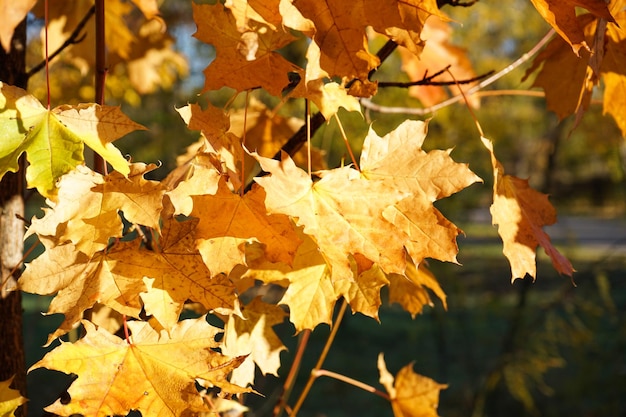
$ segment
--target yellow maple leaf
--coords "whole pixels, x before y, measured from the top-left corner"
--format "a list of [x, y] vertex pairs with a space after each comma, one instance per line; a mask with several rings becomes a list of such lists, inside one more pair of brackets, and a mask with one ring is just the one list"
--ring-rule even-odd
[[255, 187], [242, 197], [230, 191], [222, 178], [219, 184], [218, 191], [213, 195], [192, 196], [194, 206], [191, 215], [199, 219], [196, 235], [197, 246], [206, 264], [213, 274], [224, 273], [228, 274], [238, 264], [245, 264], [245, 243], [253, 241], [264, 243], [266, 256], [272, 261], [276, 262], [280, 261], [291, 264], [295, 252], [300, 242], [288, 217], [280, 214], [268, 215], [264, 207], [265, 193], [261, 187]]
[[10, 386], [14, 377], [12, 377], [5, 381], [0, 381], [0, 416], [5, 417], [14, 417], [14, 413], [18, 407], [26, 402], [26, 398], [22, 397], [19, 391], [10, 388]]
[[493, 224], [498, 226], [498, 232], [502, 239], [504, 247], [503, 251], [511, 266], [512, 274], [512, 281], [528, 274], [535, 279], [536, 275], [535, 251], [540, 244], [550, 258], [555, 269], [560, 273], [571, 277], [574, 271], [570, 261], [566, 258], [553, 246], [547, 233], [543, 230], [544, 226], [554, 224], [556, 220], [556, 211], [548, 200], [548, 196], [534, 190], [528, 185], [528, 181], [505, 174], [504, 168], [495, 156], [492, 143], [487, 138], [482, 138], [483, 145], [490, 151], [494, 174], [493, 201], [490, 209]]
[[129, 243], [116, 257], [120, 259], [116, 267], [116, 272], [146, 283], [146, 288], [140, 295], [147, 313], [153, 315], [165, 329], [170, 329], [175, 325], [186, 301], [190, 300], [200, 303], [208, 310], [221, 309], [237, 311], [235, 288], [233, 284], [226, 276], [218, 274], [212, 275], [195, 247], [195, 234], [198, 221], [196, 219], [180, 222], [174, 219], [164, 221], [162, 234], [154, 244], [155, 250], [148, 250], [141, 248], [135, 243]]
[[155, 168], [155, 165], [146, 165], [141, 162], [130, 165], [128, 178], [114, 171], [104, 177], [84, 166], [79, 166], [73, 171], [61, 178], [58, 187], [58, 202], [47, 201], [51, 208], [45, 210], [45, 215], [41, 218], [33, 218], [32, 223], [26, 235], [53, 236], [60, 244], [70, 240], [78, 249], [88, 255], [103, 249], [107, 246], [111, 237], [121, 237], [123, 226], [119, 213], [122, 210], [125, 218], [132, 223], [144, 225], [159, 231], [159, 214], [162, 208], [162, 197], [165, 191], [159, 182], [146, 180], [143, 175]]
[[213, 166], [221, 173], [225, 174], [235, 190], [239, 189], [241, 185], [240, 173], [241, 165], [244, 155], [241, 139], [230, 131], [230, 118], [223, 110], [209, 104], [205, 110], [196, 104], [191, 104], [177, 110], [190, 129], [199, 131], [203, 134], [200, 140], [189, 148], [187, 154], [178, 158], [178, 162], [181, 166], [188, 163], [197, 156], [208, 156], [212, 161]]
[[618, 126], [622, 130], [622, 135], [626, 137], [626, 93], [626, 76], [624, 69], [626, 62], [626, 58], [623, 52], [623, 46], [626, 41], [626, 36], [622, 28], [626, 27], [626, 12], [622, 11], [616, 15], [616, 23], [620, 25], [608, 25], [606, 35], [607, 42], [605, 55], [600, 70], [602, 74], [602, 79], [604, 83], [603, 111], [612, 115]]
[[223, 354], [233, 357], [247, 355], [246, 360], [233, 372], [229, 382], [242, 386], [254, 383], [255, 363], [263, 375], [271, 374], [277, 376], [280, 365], [280, 352], [287, 349], [271, 327], [283, 323], [286, 314], [279, 306], [264, 303], [258, 296], [241, 308], [243, 318], [232, 314], [225, 318], [224, 336], [222, 350]]
[[197, 379], [202, 379], [204, 383], [221, 388], [225, 393], [236, 394], [253, 391], [229, 383], [226, 378], [243, 361], [244, 357], [231, 358], [214, 351], [221, 345], [214, 340], [220, 330], [209, 325], [204, 316], [198, 319], [182, 320], [172, 331], [158, 333], [146, 322], [128, 322], [131, 333], [130, 343], [111, 334], [87, 321], [83, 321], [86, 331], [85, 337], [75, 343], [62, 343], [29, 369], [46, 368], [79, 375], [68, 390], [71, 402], [64, 404], [59, 400], [45, 409], [50, 412], [64, 416], [79, 414], [100, 417], [112, 415], [125, 415], [135, 409], [147, 416], [178, 416], [188, 412], [210, 411], [195, 386]]
[[145, 286], [140, 277], [129, 276], [118, 269], [120, 263], [124, 261], [124, 252], [129, 243], [120, 243], [106, 252], [98, 252], [90, 257], [79, 251], [71, 244], [65, 244], [48, 249], [29, 264], [17, 283], [23, 291], [43, 295], [57, 294], [49, 305], [48, 314], [62, 313], [65, 317], [58, 329], [49, 336], [48, 343], [71, 330], [80, 320], [84, 311], [98, 302], [102, 303], [123, 314], [137, 317], [141, 311], [140, 292], [145, 291]]
[[579, 23], [576, 17], [576, 7], [581, 7], [586, 9], [595, 16], [605, 19], [610, 22], [614, 21], [607, 4], [604, 0], [531, 0], [534, 6], [543, 17], [571, 47], [574, 52], [578, 55], [581, 48], [589, 50], [590, 46], [585, 39], [583, 28]]
[[334, 307], [338, 297], [335, 293], [330, 277], [330, 271], [314, 240], [302, 233], [301, 228], [297, 228], [298, 233], [303, 242], [298, 248], [291, 267], [285, 264], [268, 262], [264, 257], [255, 257], [247, 256], [249, 268], [245, 276], [254, 278], [264, 282], [287, 286], [286, 292], [278, 303], [289, 306], [289, 319], [294, 325], [297, 332], [307, 329], [314, 329], [317, 325], [322, 323], [331, 324]]
[[377, 265], [363, 259], [361, 255], [357, 254], [353, 259], [353, 277], [349, 279], [336, 280], [331, 283], [337, 296], [343, 296], [348, 302], [353, 312], [359, 312], [374, 319], [379, 320], [378, 311], [382, 301], [380, 295], [381, 288], [390, 283], [385, 275]]
[[371, 129], [364, 142], [360, 163], [362, 176], [369, 179], [388, 180], [391, 187], [409, 192], [410, 196], [385, 209], [382, 215], [406, 235], [401, 239], [413, 261], [418, 265], [426, 256], [444, 261], [456, 262], [457, 247], [456, 238], [461, 231], [444, 217], [433, 205], [434, 201], [447, 197], [481, 180], [464, 164], [454, 162], [450, 156], [451, 150], [434, 150], [427, 153], [421, 149], [427, 133], [428, 122], [416, 121], [405, 121], [393, 131], [381, 138]]
[[280, 26], [274, 30], [269, 26], [259, 23], [251, 27], [239, 29], [233, 14], [220, 3], [213, 5], [198, 5], [193, 3], [194, 21], [203, 23], [198, 25], [198, 29], [194, 36], [204, 42], [214, 45], [216, 49], [216, 59], [204, 70], [205, 78], [204, 91], [215, 90], [225, 86], [233, 88], [239, 91], [262, 87], [272, 95], [280, 96], [282, 89], [289, 84], [288, 73], [297, 70], [297, 66], [289, 62], [276, 51], [295, 39]]
[[265, 201], [268, 212], [287, 214], [299, 225], [304, 226], [304, 233], [313, 237], [330, 268], [333, 282], [353, 279], [353, 271], [350, 264], [350, 255], [359, 254], [373, 262], [378, 263], [385, 272], [404, 272], [405, 254], [402, 242], [395, 227], [383, 218], [382, 211], [407, 196], [404, 192], [394, 188], [384, 182], [363, 179], [355, 169], [347, 167], [317, 172], [321, 179], [314, 183], [306, 172], [297, 167], [288, 155], [284, 153], [281, 161], [265, 158], [253, 153], [263, 169], [271, 176], [254, 179], [265, 189], [267, 195]]
[[382, 352], [378, 358], [378, 366], [380, 374], [380, 382], [386, 389], [390, 396], [392, 408], [395, 417], [438, 417], [437, 411], [440, 391], [447, 388], [447, 385], [438, 383], [431, 379], [418, 374], [414, 372], [412, 364], [406, 366], [399, 371], [395, 378], [387, 369]]
[[447, 309], [446, 296], [432, 272], [421, 262], [418, 268], [410, 262], [404, 275], [390, 274], [387, 277], [389, 281], [389, 303], [397, 303], [414, 318], [416, 314], [420, 314], [422, 312], [424, 305], [432, 306], [433, 304], [427, 289], [432, 290], [442, 302]]

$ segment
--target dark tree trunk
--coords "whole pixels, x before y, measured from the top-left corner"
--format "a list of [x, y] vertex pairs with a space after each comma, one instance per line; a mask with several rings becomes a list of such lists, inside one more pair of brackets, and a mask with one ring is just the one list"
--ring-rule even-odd
[[[7, 173], [0, 182], [0, 264], [1, 280], [0, 313], [0, 380], [6, 380], [15, 375], [12, 387], [19, 390], [26, 397], [26, 370], [22, 326], [22, 316], [21, 295], [19, 291], [10, 291], [16, 288], [16, 281], [19, 275], [23, 251], [24, 223], [21, 219], [24, 215], [23, 184], [24, 180], [22, 168], [18, 173]], [[16, 28], [12, 41], [11, 51], [7, 53], [0, 46], [0, 81], [26, 89], [27, 79], [25, 71], [26, 29], [26, 19]], [[16, 411], [17, 417], [26, 415], [26, 404]]]

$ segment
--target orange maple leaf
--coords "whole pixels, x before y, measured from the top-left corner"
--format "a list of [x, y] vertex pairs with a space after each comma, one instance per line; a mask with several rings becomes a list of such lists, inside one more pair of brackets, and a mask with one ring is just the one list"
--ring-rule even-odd
[[288, 217], [280, 214], [267, 215], [264, 205], [265, 193], [261, 187], [255, 187], [242, 197], [228, 189], [226, 182], [222, 179], [219, 184], [218, 191], [213, 195], [192, 196], [194, 206], [191, 215], [199, 219], [196, 235], [197, 246], [206, 264], [213, 274], [228, 273], [237, 265], [241, 264], [245, 265], [245, 243], [253, 241], [264, 243], [266, 256], [274, 262], [280, 261], [291, 264], [295, 252], [300, 242]]
[[[435, 81], [453, 82], [457, 80], [469, 79], [476, 76], [468, 56], [466, 49], [453, 45], [450, 41], [452, 31], [448, 23], [437, 17], [432, 17], [426, 21], [420, 36], [425, 40], [425, 45], [419, 57], [405, 48], [398, 48], [403, 62], [402, 68], [409, 76], [411, 80], [420, 80], [426, 75], [432, 75], [450, 66], [449, 70], [436, 77]], [[409, 88], [409, 94], [421, 101], [425, 107], [432, 106], [448, 98], [447, 89], [441, 86], [426, 85], [422, 86], [413, 86]], [[474, 108], [480, 106], [480, 99], [476, 96], [469, 96], [470, 103]], [[463, 84], [460, 89], [465, 91], [475, 86], [477, 82]], [[451, 86], [450, 89], [458, 94], [459, 86]], [[450, 74], [454, 74], [454, 79]]]
[[614, 21], [607, 4], [604, 0], [531, 0], [534, 6], [543, 17], [571, 47], [574, 52], [578, 55], [581, 48], [590, 50], [590, 46], [585, 39], [583, 28], [579, 23], [576, 16], [576, 7], [581, 7], [586, 9], [593, 15], [605, 19], [610, 22]]
[[378, 366], [380, 374], [380, 382], [386, 389], [390, 397], [393, 412], [395, 417], [438, 417], [437, 411], [440, 391], [447, 388], [447, 385], [438, 383], [431, 379], [418, 374], [414, 372], [412, 364], [406, 366], [399, 371], [395, 378], [387, 369], [382, 352], [378, 358]]
[[548, 196], [534, 190], [528, 185], [528, 181], [505, 174], [504, 169], [500, 162], [496, 159], [491, 141], [482, 137], [483, 144], [490, 152], [494, 172], [493, 203], [490, 208], [493, 224], [499, 226], [498, 231], [503, 241], [504, 247], [503, 251], [511, 266], [512, 274], [512, 281], [528, 274], [535, 279], [536, 275], [535, 251], [540, 244], [550, 258], [555, 269], [560, 273], [571, 277], [574, 271], [570, 261], [561, 254], [552, 244], [548, 235], [542, 228], [546, 225], [550, 225], [556, 222], [556, 211], [548, 200]]
[[208, 324], [204, 316], [198, 319], [182, 320], [172, 331], [158, 333], [145, 322], [128, 322], [132, 334], [129, 343], [84, 320], [86, 336], [75, 343], [62, 343], [29, 369], [46, 368], [79, 375], [77, 379], [68, 390], [71, 400], [68, 404], [59, 400], [45, 409], [50, 412], [64, 416], [79, 414], [101, 417], [112, 415], [125, 415], [135, 409], [147, 416], [179, 416], [190, 412], [211, 411], [194, 385], [198, 379], [220, 388], [226, 393], [236, 394], [253, 391], [230, 383], [225, 378], [246, 358], [242, 357], [231, 358], [214, 351], [221, 345], [214, 340], [220, 330]]
[[234, 15], [220, 3], [213, 5], [198, 5], [194, 3], [193, 8], [194, 21], [199, 22], [197, 31], [194, 36], [204, 42], [214, 45], [216, 49], [216, 59], [204, 70], [205, 78], [204, 91], [215, 90], [225, 86], [241, 91], [261, 87], [273, 95], [280, 96], [282, 89], [289, 84], [288, 72], [297, 71], [298, 67], [285, 59], [276, 51], [292, 41], [294, 37], [280, 27], [275, 29], [263, 24], [259, 23], [253, 27], [238, 28]]

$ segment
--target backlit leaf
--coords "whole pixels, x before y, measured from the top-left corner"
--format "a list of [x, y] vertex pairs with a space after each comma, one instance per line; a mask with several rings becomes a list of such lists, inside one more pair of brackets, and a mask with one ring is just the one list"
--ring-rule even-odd
[[128, 322], [132, 335], [129, 343], [84, 320], [86, 336], [75, 343], [63, 343], [34, 365], [31, 370], [43, 367], [64, 372], [77, 374], [78, 378], [68, 390], [71, 401], [65, 404], [59, 400], [45, 409], [50, 412], [64, 416], [79, 414], [101, 417], [112, 415], [125, 415], [135, 409], [147, 416], [178, 416], [186, 413], [210, 410], [195, 387], [196, 379], [201, 379], [220, 388], [226, 393], [235, 394], [252, 391], [227, 382], [226, 378], [229, 373], [242, 363], [244, 357], [230, 358], [214, 351], [220, 345], [214, 339], [220, 330], [211, 326], [202, 318], [183, 321], [168, 333], [157, 333], [146, 322]]

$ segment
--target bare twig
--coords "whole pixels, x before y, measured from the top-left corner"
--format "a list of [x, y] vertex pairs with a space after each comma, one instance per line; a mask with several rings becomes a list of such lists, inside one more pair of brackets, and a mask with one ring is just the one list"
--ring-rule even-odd
[[414, 86], [447, 86], [461, 84], [467, 84], [475, 82], [485, 78], [491, 75], [495, 72], [493, 70], [481, 75], [472, 78], [455, 81], [434, 81], [434, 78], [449, 70], [449, 65], [446, 68], [430, 76], [426, 76], [420, 80], [411, 82], [378, 82], [378, 87], [380, 88], [391, 87], [406, 88]]
[[[89, 20], [95, 13], [95, 4], [88, 11], [78, 24], [74, 30], [62, 45], [57, 48], [53, 53], [48, 56], [48, 61], [50, 61], [57, 56], [64, 50], [71, 45], [79, 43], [84, 40], [86, 35], [81, 33]], [[45, 68], [46, 62], [44, 59], [43, 61], [33, 67], [26, 73], [26, 77], [29, 78], [38, 72]]]
[[295, 405], [290, 413], [290, 417], [296, 417], [296, 416], [308, 394], [316, 378], [315, 371], [320, 369], [324, 362], [337, 333], [339, 327], [348, 305], [347, 301], [343, 299], [342, 303], [334, 323], [333, 323], [331, 332], [321, 353], [315, 366], [312, 371], [310, 376]]
[[311, 374], [316, 377], [323, 376], [327, 376], [336, 379], [364, 390], [379, 396], [390, 402], [392, 401], [389, 395], [369, 385], [362, 382], [338, 373], [322, 369], [314, 369]]
[[[465, 92], [468, 97], [479, 92], [480, 90], [506, 75], [533, 57], [551, 39], [555, 32], [552, 28], [531, 50], [524, 54], [514, 62], [497, 73], [479, 83]], [[369, 99], [361, 98], [361, 104], [365, 107], [371, 110], [378, 111], [382, 113], [396, 113], [418, 115], [428, 115], [457, 102], [463, 100], [463, 96], [459, 94], [452, 97], [438, 104], [425, 108], [389, 107], [379, 105], [374, 103]], [[527, 95], [534, 95], [529, 92]]]

